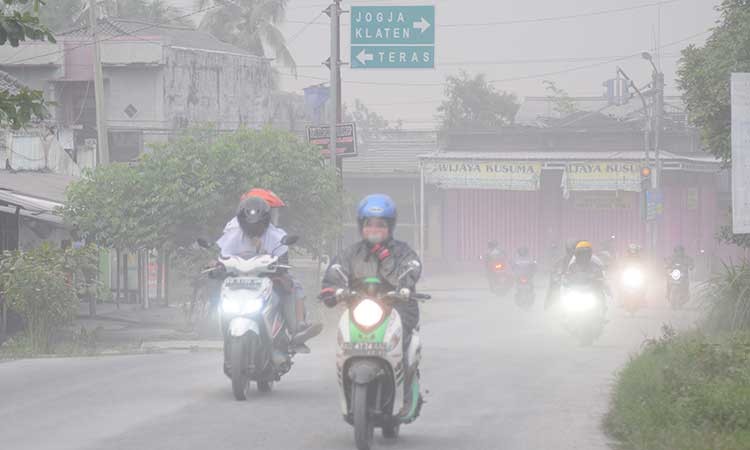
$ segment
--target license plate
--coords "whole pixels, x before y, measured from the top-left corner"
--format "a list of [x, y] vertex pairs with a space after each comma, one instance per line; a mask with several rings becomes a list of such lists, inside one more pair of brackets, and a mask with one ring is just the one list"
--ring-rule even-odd
[[355, 343], [344, 343], [342, 347], [345, 353], [353, 353], [363, 355], [367, 355], [380, 354], [385, 353], [386, 349], [385, 343], [365, 342], [359, 342]]
[[227, 287], [235, 289], [261, 290], [262, 286], [262, 280], [255, 278], [230, 278], [225, 281]]

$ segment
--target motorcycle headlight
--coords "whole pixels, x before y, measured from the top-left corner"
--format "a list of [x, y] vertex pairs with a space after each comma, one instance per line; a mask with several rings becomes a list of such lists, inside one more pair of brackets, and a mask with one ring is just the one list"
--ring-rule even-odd
[[256, 313], [263, 307], [263, 300], [255, 295], [250, 296], [240, 290], [236, 291], [229, 291], [222, 296], [222, 301], [221, 306], [223, 313], [231, 315], [247, 315]]
[[682, 276], [682, 272], [678, 269], [673, 269], [670, 274], [671, 278], [675, 281], [679, 281], [680, 280]]
[[625, 287], [632, 288], [640, 288], [644, 284], [645, 278], [644, 274], [641, 270], [637, 268], [632, 267], [626, 269], [623, 273], [622, 278], [622, 282]]
[[594, 309], [597, 305], [597, 298], [593, 293], [587, 292], [580, 292], [572, 291], [564, 294], [562, 298], [562, 304], [565, 309], [571, 312], [582, 312]]
[[357, 304], [352, 313], [356, 323], [366, 328], [372, 327], [382, 320], [384, 312], [381, 306], [375, 301], [368, 299], [364, 299]]

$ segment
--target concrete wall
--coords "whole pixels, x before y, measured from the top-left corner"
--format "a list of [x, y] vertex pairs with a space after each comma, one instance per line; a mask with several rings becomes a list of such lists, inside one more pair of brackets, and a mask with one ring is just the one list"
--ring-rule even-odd
[[[138, 129], [163, 128], [165, 124], [161, 106], [163, 94], [159, 88], [162, 69], [157, 67], [144, 67], [132, 66], [130, 67], [107, 67], [103, 70], [106, 81], [106, 107], [109, 126], [113, 128], [134, 128]], [[131, 118], [126, 114], [125, 109], [131, 104], [138, 110]]]
[[212, 122], [224, 129], [233, 129], [243, 125], [248, 127], [259, 126], [267, 120], [272, 86], [272, 75], [269, 63], [256, 57], [218, 52], [207, 52], [170, 48], [166, 56], [166, 65], [163, 72], [163, 94], [165, 110], [165, 117], [174, 127], [183, 127], [191, 123], [201, 123]]

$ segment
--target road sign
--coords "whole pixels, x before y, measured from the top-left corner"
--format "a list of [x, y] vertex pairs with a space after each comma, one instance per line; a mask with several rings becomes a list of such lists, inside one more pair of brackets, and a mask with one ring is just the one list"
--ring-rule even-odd
[[[356, 127], [354, 123], [343, 123], [336, 126], [336, 139], [337, 143], [336, 154], [341, 157], [357, 156], [356, 141]], [[330, 155], [329, 147], [330, 139], [330, 126], [308, 126], [307, 129], [308, 142], [316, 146], [320, 147], [321, 154], [326, 156]]]
[[664, 196], [662, 191], [656, 190], [650, 190], [646, 192], [646, 221], [655, 221], [663, 215], [664, 209]]
[[351, 8], [351, 67], [360, 69], [375, 68], [435, 68], [434, 46], [435, 42], [435, 6], [356, 6]]
[[430, 46], [352, 46], [352, 53], [351, 68], [434, 68], [434, 47]]
[[732, 171], [731, 175], [732, 185], [732, 199], [733, 233], [738, 234], [745, 234], [750, 233], [750, 73], [732, 73], [731, 78], [731, 131]]

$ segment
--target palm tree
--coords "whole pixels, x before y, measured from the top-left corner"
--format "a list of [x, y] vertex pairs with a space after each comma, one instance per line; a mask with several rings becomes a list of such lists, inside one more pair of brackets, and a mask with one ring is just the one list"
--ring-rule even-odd
[[198, 9], [208, 8], [212, 3], [222, 6], [208, 10], [200, 24], [200, 28], [209, 32], [220, 40], [233, 44], [259, 56], [266, 56], [266, 49], [271, 50], [280, 64], [296, 72], [296, 64], [294, 59], [286, 45], [286, 41], [278, 26], [285, 18], [288, 0], [237, 0], [233, 2], [229, 0], [197, 0]]
[[103, 0], [103, 6], [108, 16], [131, 19], [138, 19], [160, 24], [171, 24], [192, 27], [194, 26], [189, 17], [185, 17], [185, 13], [180, 9], [169, 4], [164, 0]]

